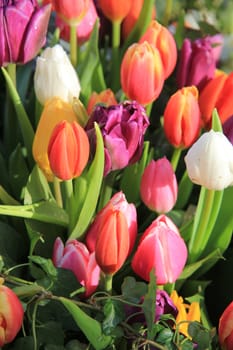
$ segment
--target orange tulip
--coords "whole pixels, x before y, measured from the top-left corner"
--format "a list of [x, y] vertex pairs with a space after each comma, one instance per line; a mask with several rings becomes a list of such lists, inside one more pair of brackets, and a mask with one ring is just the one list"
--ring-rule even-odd
[[171, 74], [175, 67], [177, 59], [177, 49], [175, 40], [173, 36], [169, 30], [165, 27], [160, 24], [154, 19], [150, 24], [146, 31], [139, 41], [141, 43], [145, 41], [149, 42], [152, 45], [157, 48], [161, 56], [163, 66], [164, 70], [164, 77], [165, 79]]
[[89, 0], [52, 0], [52, 2], [53, 8], [62, 19], [67, 22], [71, 24], [77, 24], [83, 17], [87, 11], [89, 6]]
[[47, 150], [48, 150], [48, 146], [51, 135], [54, 128], [60, 121], [65, 120], [70, 122], [77, 121], [76, 113], [73, 110], [72, 105], [65, 102], [59, 98], [55, 97], [45, 103], [40, 120], [38, 124], [33, 143], [33, 156], [38, 165], [44, 173], [48, 180], [52, 181], [54, 176], [52, 171], [50, 167]]
[[216, 108], [218, 112], [221, 122], [224, 123], [229, 117], [233, 115], [233, 106], [232, 102], [233, 98], [233, 72], [228, 75], [223, 73], [218, 75], [207, 83], [201, 92], [199, 98], [199, 102], [201, 113], [202, 119], [205, 127], [210, 128], [211, 126], [211, 119], [214, 108]]
[[111, 21], [121, 21], [128, 13], [131, 7], [131, 4], [134, 2], [131, 0], [126, 1], [124, 0], [117, 0], [119, 1], [111, 0], [99, 0], [98, 3], [99, 6], [102, 11], [107, 18]]
[[107, 89], [100, 92], [101, 93], [94, 92], [92, 93], [88, 102], [87, 109], [88, 114], [90, 115], [94, 108], [96, 104], [103, 104], [108, 107], [109, 106], [118, 104], [117, 103], [117, 102], [113, 92], [111, 89]]
[[186, 148], [192, 145], [197, 138], [199, 134], [201, 121], [200, 116], [200, 112], [198, 102], [198, 89], [194, 86], [181, 88], [170, 97], [166, 106], [164, 113], [164, 131], [167, 138], [170, 143], [175, 147], [179, 147]]
[[121, 65], [121, 82], [122, 88], [125, 93], [129, 99], [134, 100], [143, 105], [146, 105], [154, 101], [159, 95], [162, 89], [164, 82], [164, 71], [162, 62], [161, 57], [159, 51], [147, 42], [137, 43], [131, 45], [127, 50], [123, 58]]

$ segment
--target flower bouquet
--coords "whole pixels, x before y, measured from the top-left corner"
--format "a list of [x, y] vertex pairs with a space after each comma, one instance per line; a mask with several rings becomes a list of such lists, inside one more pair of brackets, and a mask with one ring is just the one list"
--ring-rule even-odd
[[0, 347], [13, 350], [152, 349], [233, 349], [233, 292], [223, 277], [231, 272], [233, 216], [232, 204], [233, 190], [233, 74], [230, 67], [229, 32], [221, 25], [230, 11], [230, 3], [222, 2], [217, 16], [215, 2], [203, 1], [202, 6], [186, 1], [171, 1], [137, 0], [133, 1], [91, 0], [74, 1], [1, 0], [0, 13], [1, 112], [0, 187]]

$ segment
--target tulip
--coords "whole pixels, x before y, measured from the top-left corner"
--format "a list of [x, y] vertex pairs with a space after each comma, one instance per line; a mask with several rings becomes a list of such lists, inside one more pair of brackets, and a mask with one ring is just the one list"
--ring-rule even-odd
[[109, 211], [115, 210], [120, 212], [125, 218], [127, 225], [127, 231], [129, 235], [129, 246], [128, 255], [131, 253], [135, 242], [137, 231], [137, 214], [135, 205], [131, 203], [131, 204], [126, 201], [125, 195], [121, 192], [117, 192], [97, 215], [94, 220], [86, 235], [86, 243], [88, 248], [91, 252], [95, 251], [96, 244], [99, 234], [104, 223], [106, 219], [109, 215]]
[[159, 50], [154, 47], [147, 42], [137, 43], [131, 45], [126, 51], [121, 63], [121, 70], [120, 72], [122, 89], [129, 99], [134, 100], [143, 105], [146, 105], [154, 101], [159, 95], [163, 87], [165, 77], [164, 76], [163, 62], [162, 61]]
[[192, 145], [184, 159], [189, 177], [193, 183], [203, 186], [210, 190], [221, 190], [233, 184], [233, 146], [223, 133], [211, 130], [205, 133]]
[[222, 349], [225, 350], [230, 350], [232, 349], [233, 339], [233, 302], [231, 302], [225, 309], [222, 314], [220, 318], [218, 327], [219, 341]]
[[73, 25], [77, 25], [87, 12], [90, 0], [52, 0], [53, 7], [56, 12], [63, 20], [69, 24]]
[[165, 156], [157, 161], [153, 160], [151, 161], [144, 170], [141, 180], [140, 189], [141, 198], [145, 205], [150, 209], [159, 213], [164, 213], [168, 212], [172, 209], [175, 204], [177, 197], [178, 187], [177, 183], [176, 176], [170, 163]]
[[35, 135], [33, 142], [33, 156], [38, 165], [44, 173], [48, 180], [52, 181], [54, 177], [52, 171], [50, 167], [48, 156], [48, 146], [51, 135], [54, 128], [60, 121], [65, 120], [71, 123], [78, 120], [75, 114], [71, 105], [58, 98], [53, 98], [46, 103], [44, 107], [36, 130]]
[[103, 13], [109, 20], [113, 22], [116, 21], [122, 21], [122, 20], [128, 13], [130, 9], [133, 2], [132, 0], [124, 1], [126, 0], [117, 0], [119, 1], [111, 0], [98, 0], [98, 5]]
[[108, 89], [101, 91], [100, 93], [94, 92], [91, 95], [88, 102], [87, 109], [88, 114], [90, 115], [94, 108], [96, 104], [103, 104], [108, 107], [112, 105], [112, 106], [117, 104], [117, 102], [114, 94], [112, 90], [108, 88]]
[[177, 49], [175, 40], [173, 36], [169, 30], [164, 26], [160, 24], [155, 20], [152, 20], [146, 31], [140, 39], [139, 43], [146, 41], [153, 46], [159, 51], [161, 57], [164, 73], [164, 80], [171, 74], [175, 67], [177, 59]]
[[200, 115], [200, 111], [198, 103], [198, 89], [194, 86], [181, 88], [171, 96], [168, 101], [164, 113], [164, 131], [167, 138], [170, 143], [175, 147], [186, 148], [190, 146], [197, 138], [199, 134], [200, 130], [201, 122]]
[[[89, 39], [92, 32], [94, 28], [95, 23], [98, 18], [97, 12], [93, 0], [90, 0], [88, 8], [84, 16], [77, 25], [76, 31], [77, 35], [77, 40], [79, 44], [80, 45], [87, 41]], [[63, 40], [68, 41], [70, 40], [70, 26], [63, 20], [59, 17], [60, 16], [56, 17], [56, 25], [60, 30], [60, 36]]]
[[22, 305], [20, 301], [16, 295], [11, 289], [6, 286], [1, 284], [0, 287], [0, 320], [1, 318], [0, 327], [0, 347], [3, 347], [4, 345], [12, 342], [21, 328], [23, 320], [24, 312]]
[[96, 262], [95, 255], [94, 253], [90, 253], [84, 243], [80, 242], [76, 240], [68, 240], [64, 246], [62, 241], [59, 237], [57, 237], [54, 244], [52, 260], [55, 266], [61, 268], [71, 270], [74, 274], [81, 285], [85, 288], [85, 293], [81, 296], [87, 297], [91, 295], [96, 289], [99, 283], [100, 269]]
[[51, 48], [49, 47], [44, 50], [44, 52], [37, 59], [35, 72], [34, 79], [34, 87], [36, 96], [40, 103], [43, 105], [50, 99], [54, 97], [59, 97], [66, 102], [72, 103], [74, 98], [78, 98], [80, 93], [80, 85], [79, 80], [77, 74], [70, 61], [69, 58], [64, 50], [61, 45], [58, 44]]
[[51, 11], [51, 5], [47, 5], [40, 8], [35, 0], [27, 0], [3, 1], [1, 0], [0, 9], [0, 16], [1, 20], [0, 31], [0, 66], [4, 66], [10, 63], [25, 63], [33, 59], [41, 48], [45, 43], [47, 30]]
[[154, 268], [156, 277], [156, 281], [158, 285], [161, 285], [175, 282], [183, 270], [187, 259], [187, 248], [183, 239], [174, 223], [166, 215], [161, 215], [157, 218], [156, 218], [146, 230], [142, 236], [132, 260], [132, 267], [135, 273], [146, 281], [150, 281], [150, 273]]
[[186, 304], [181, 296], [180, 297], [174, 289], [171, 294], [171, 298], [174, 304], [178, 310], [178, 314], [176, 318], [176, 323], [178, 326], [179, 332], [180, 332], [186, 336], [189, 337], [188, 330], [189, 323], [192, 322], [197, 321], [195, 322], [200, 322], [201, 318], [200, 307], [199, 303], [194, 301], [190, 304]]
[[144, 135], [149, 124], [149, 121], [144, 108], [136, 102], [126, 101], [115, 106], [106, 107], [102, 106], [96, 106], [87, 124], [86, 129], [91, 140], [94, 139], [95, 132], [94, 129], [94, 122], [98, 122], [103, 136], [105, 152], [105, 164], [104, 175], [107, 175], [110, 171], [124, 168], [128, 165], [137, 162], [141, 157], [144, 139]]
[[233, 144], [233, 116], [232, 116], [224, 122], [223, 127], [223, 132], [227, 137], [232, 144]]
[[222, 46], [222, 42], [223, 40], [221, 35], [216, 35], [214, 36], [209, 36], [199, 39], [194, 40], [193, 42], [189, 39], [185, 39], [181, 48], [180, 57], [178, 61], [177, 72], [177, 83], [179, 88], [187, 86], [195, 85], [200, 91], [209, 80], [214, 78], [215, 75], [216, 65], [220, 55]]
[[53, 131], [49, 141], [48, 150], [48, 155], [50, 166], [52, 171], [55, 176], [62, 180], [69, 180], [79, 176], [84, 169], [87, 163], [89, 155], [89, 141], [87, 135], [82, 127], [75, 121], [70, 123], [64, 120], [57, 124]]
[[215, 107], [218, 112], [221, 122], [224, 123], [233, 113], [233, 106], [232, 102], [233, 98], [233, 72], [228, 75], [223, 73], [217, 76], [208, 82], [202, 90], [199, 97], [199, 102], [202, 119], [205, 127], [210, 129], [211, 125], [212, 114]]

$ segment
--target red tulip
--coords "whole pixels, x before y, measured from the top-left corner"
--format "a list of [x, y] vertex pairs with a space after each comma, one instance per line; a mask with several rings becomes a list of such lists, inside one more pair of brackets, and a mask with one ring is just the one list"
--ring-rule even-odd
[[131, 7], [131, 4], [134, 2], [131, 0], [126, 1], [124, 0], [117, 0], [119, 1], [111, 0], [99, 0], [98, 3], [99, 6], [104, 15], [111, 21], [121, 21], [128, 13]]
[[173, 207], [176, 201], [177, 197], [178, 187], [177, 183], [176, 176], [170, 163], [165, 156], [157, 161], [153, 160], [147, 165], [144, 171], [141, 179], [140, 192], [142, 200], [148, 208], [159, 213], [165, 213], [170, 211]]
[[4, 285], [0, 285], [0, 347], [4, 346], [4, 345], [12, 342], [21, 328], [23, 320], [24, 312], [22, 305], [20, 301], [16, 295], [11, 289]]
[[164, 215], [161, 215], [156, 219], [152, 223], [146, 230], [142, 236], [132, 261], [132, 267], [135, 273], [148, 282], [150, 278], [150, 273], [153, 268], [155, 269], [156, 281], [158, 285], [161, 285], [175, 282], [183, 270], [187, 259], [187, 248], [183, 239], [174, 223], [169, 218]]
[[197, 138], [199, 134], [201, 125], [200, 112], [198, 101], [198, 89], [194, 86], [181, 88], [170, 97], [166, 106], [164, 113], [164, 131], [167, 138], [170, 143], [175, 147], [179, 147], [186, 148], [192, 145]]
[[56, 125], [53, 131], [49, 142], [48, 149], [48, 156], [51, 168], [55, 176], [63, 180], [68, 180], [73, 178], [79, 176], [82, 172], [87, 163], [89, 155], [89, 143], [87, 135], [82, 127], [76, 122], [70, 123], [64, 120]]
[[83, 17], [87, 11], [88, 10], [89, 2], [91, 0], [52, 0], [53, 7], [57, 14], [68, 23], [71, 24], [77, 24]]
[[173, 36], [169, 30], [165, 27], [160, 24], [154, 19], [150, 24], [146, 31], [140, 39], [139, 43], [146, 41], [157, 49], [160, 53], [164, 70], [164, 77], [165, 79], [171, 74], [175, 67], [177, 59], [177, 49], [175, 40]]
[[52, 259], [55, 266], [70, 270], [74, 273], [77, 279], [81, 285], [85, 287], [85, 291], [84, 296], [87, 297], [91, 295], [96, 289], [99, 283], [100, 269], [96, 262], [95, 253], [90, 253], [87, 248], [84, 244], [75, 240], [71, 240], [67, 241], [65, 247], [61, 239], [59, 237], [55, 240]]
[[163, 65], [159, 51], [154, 47], [147, 42], [137, 43], [131, 45], [127, 50], [123, 58], [121, 65], [121, 82], [122, 88], [125, 93], [129, 99], [134, 100], [143, 105], [149, 104], [155, 100], [159, 95], [162, 89], [164, 82], [164, 70]]
[[226, 308], [223, 312], [220, 318], [218, 330], [219, 338], [220, 345], [221, 345], [223, 350], [232, 350], [233, 340], [233, 302], [231, 302]]

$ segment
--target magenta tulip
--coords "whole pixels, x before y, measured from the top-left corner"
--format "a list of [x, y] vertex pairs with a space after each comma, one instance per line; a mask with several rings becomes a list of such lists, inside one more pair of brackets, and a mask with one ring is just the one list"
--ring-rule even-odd
[[148, 164], [143, 173], [141, 180], [140, 188], [140, 192], [142, 200], [146, 206], [150, 209], [159, 213], [164, 213], [168, 212], [172, 209], [175, 204], [177, 197], [178, 188], [176, 176], [170, 163], [165, 156], [157, 161], [153, 160]]
[[132, 261], [132, 267], [135, 273], [148, 282], [150, 278], [150, 273], [154, 267], [156, 277], [156, 281], [159, 286], [168, 283], [174, 283], [180, 275], [185, 265], [187, 258], [187, 248], [183, 239], [174, 223], [166, 215], [161, 215], [156, 219], [152, 223], [146, 230], [142, 236]]
[[0, 16], [1, 20], [0, 31], [0, 65], [3, 66], [9, 63], [25, 63], [33, 59], [41, 48], [45, 43], [48, 24], [50, 16], [51, 8], [51, 4], [41, 7], [40, 8], [36, 0], [12, 0], [6, 1], [0, 0]]
[[76, 240], [70, 240], [66, 242], [65, 246], [59, 237], [55, 240], [52, 259], [55, 266], [58, 267], [70, 270], [72, 271], [81, 285], [85, 287], [85, 291], [84, 296], [87, 297], [91, 295], [96, 289], [99, 283], [100, 269], [96, 262], [95, 257], [95, 253], [90, 253], [87, 248], [84, 244]]

